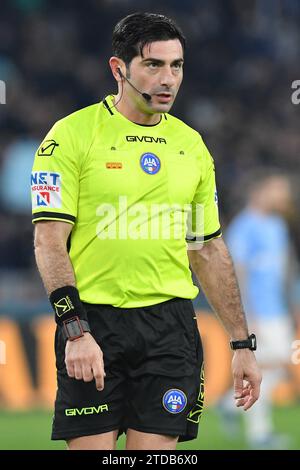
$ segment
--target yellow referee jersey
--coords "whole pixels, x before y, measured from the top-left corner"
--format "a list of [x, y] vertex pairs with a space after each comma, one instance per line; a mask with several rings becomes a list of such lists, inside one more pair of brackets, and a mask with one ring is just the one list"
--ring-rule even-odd
[[140, 125], [130, 121], [113, 107], [113, 95], [99, 103], [82, 109], [57, 122], [50, 131], [36, 152], [31, 179], [33, 222], [44, 220], [64, 221], [74, 225], [71, 234], [69, 255], [72, 263], [81, 300], [93, 304], [109, 304], [117, 307], [130, 308], [150, 305], [165, 301], [173, 297], [194, 298], [199, 290], [193, 285], [187, 254], [187, 243], [206, 241], [221, 235], [218, 212], [213, 161], [199, 134], [180, 120], [168, 114], [162, 114], [159, 124], [151, 126]]

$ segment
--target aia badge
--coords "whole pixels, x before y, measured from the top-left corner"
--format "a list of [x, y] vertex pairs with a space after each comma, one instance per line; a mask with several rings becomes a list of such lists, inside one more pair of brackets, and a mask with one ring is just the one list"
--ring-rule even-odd
[[154, 154], [149, 152], [147, 152], [142, 155], [140, 159], [140, 163], [142, 170], [148, 174], [153, 175], [159, 172], [161, 165], [160, 159]]
[[186, 406], [187, 402], [187, 400], [186, 396], [184, 392], [178, 389], [170, 389], [164, 394], [162, 402], [165, 409], [169, 412], [173, 414], [176, 414], [182, 412]]
[[60, 146], [59, 145], [55, 140], [51, 139], [52, 140], [45, 140], [40, 146], [38, 150], [38, 156], [43, 156], [48, 157], [52, 156], [53, 153], [56, 147]]

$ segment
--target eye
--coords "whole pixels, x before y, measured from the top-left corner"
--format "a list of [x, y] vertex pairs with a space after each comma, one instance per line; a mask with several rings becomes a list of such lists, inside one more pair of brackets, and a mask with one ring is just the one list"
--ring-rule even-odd
[[181, 63], [175, 63], [173, 66], [174, 69], [176, 70], [180, 70], [181, 69], [183, 64]]
[[149, 68], [152, 69], [152, 70], [157, 68], [158, 66], [158, 64], [154, 62], [150, 62], [148, 65]]

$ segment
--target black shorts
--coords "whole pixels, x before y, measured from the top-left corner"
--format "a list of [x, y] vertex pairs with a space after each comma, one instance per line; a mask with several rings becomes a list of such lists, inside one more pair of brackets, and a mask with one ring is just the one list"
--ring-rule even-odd
[[203, 405], [203, 352], [193, 305], [190, 300], [176, 298], [162, 303], [147, 307], [126, 309], [105, 305], [95, 305], [85, 304], [93, 336], [102, 349], [106, 374], [103, 391], [97, 391], [94, 380], [88, 383], [68, 377], [64, 361], [65, 342], [62, 336], [61, 327], [56, 328], [55, 344], [58, 386], [53, 424], [52, 439], [69, 439], [81, 436], [93, 435], [119, 429], [119, 435], [129, 428], [143, 432], [175, 436], [179, 436], [179, 442], [196, 438]]

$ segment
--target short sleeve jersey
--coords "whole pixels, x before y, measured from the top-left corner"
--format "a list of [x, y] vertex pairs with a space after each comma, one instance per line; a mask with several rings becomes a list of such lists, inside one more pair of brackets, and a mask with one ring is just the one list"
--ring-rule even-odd
[[213, 161], [199, 133], [169, 114], [162, 114], [160, 122], [152, 126], [139, 125], [127, 119], [113, 105], [113, 95], [100, 102], [78, 111], [57, 122], [50, 131], [36, 152], [31, 179], [33, 223], [43, 220], [61, 221], [73, 224], [70, 240], [69, 255], [72, 263], [81, 300], [93, 304], [108, 304], [124, 308], [140, 307], [162, 302], [174, 297], [195, 298], [199, 289], [193, 284], [187, 254], [187, 243], [197, 243], [221, 236], [216, 194], [214, 166]]

